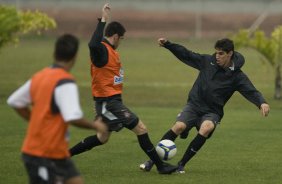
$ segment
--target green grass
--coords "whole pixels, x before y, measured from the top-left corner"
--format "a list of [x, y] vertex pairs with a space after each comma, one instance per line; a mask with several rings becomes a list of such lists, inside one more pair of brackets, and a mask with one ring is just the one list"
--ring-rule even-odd
[[[282, 131], [281, 116], [282, 105], [280, 101], [273, 101], [274, 76], [272, 68], [261, 62], [259, 57], [254, 51], [245, 49], [240, 51], [246, 56], [246, 62], [243, 68], [255, 85], [264, 95], [271, 106], [271, 112], [268, 118], [262, 118], [257, 108], [237, 93], [233, 97], [225, 107], [225, 116], [213, 136], [206, 144], [194, 159], [189, 162], [186, 169], [187, 173], [183, 175], [174, 174], [169, 176], [158, 175], [155, 168], [149, 173], [143, 173], [138, 169], [138, 165], [147, 159], [139, 147], [137, 140], [133, 133], [125, 129], [118, 133], [113, 134], [109, 143], [73, 158], [87, 183], [105, 184], [110, 183], [121, 184], [128, 183], [141, 184], [145, 183], [164, 184], [202, 183], [209, 184], [236, 184], [240, 183], [253, 184], [272, 184], [281, 183], [282, 179], [281, 154]], [[155, 40], [128, 39], [120, 46], [120, 52], [125, 71], [124, 101], [145, 123], [149, 130], [152, 141], [156, 143], [160, 138], [173, 124], [176, 116], [186, 102], [187, 95], [197, 75], [196, 71], [177, 61], [174, 56], [164, 49], [158, 47]], [[6, 100], [10, 93], [23, 83], [36, 71], [52, 62], [53, 38], [43, 39], [26, 39], [17, 47], [6, 47], [0, 51], [0, 112], [1, 120], [0, 124], [1, 146], [0, 152], [1, 156], [0, 183], [27, 183], [27, 177], [20, 158], [20, 149], [26, 128], [26, 123], [19, 117], [6, 104]], [[80, 88], [81, 102], [85, 115], [89, 119], [93, 118], [92, 110], [93, 106], [90, 89], [89, 64], [87, 45], [87, 41], [82, 41], [77, 64], [72, 72], [76, 77]], [[185, 40], [180, 42], [195, 51], [203, 53], [213, 53], [213, 41], [202, 42], [194, 40]], [[187, 140], [176, 139], [178, 153], [171, 163], [177, 163], [196, 132], [192, 130]], [[71, 127], [72, 138], [70, 144], [72, 145], [86, 136], [95, 133]]]

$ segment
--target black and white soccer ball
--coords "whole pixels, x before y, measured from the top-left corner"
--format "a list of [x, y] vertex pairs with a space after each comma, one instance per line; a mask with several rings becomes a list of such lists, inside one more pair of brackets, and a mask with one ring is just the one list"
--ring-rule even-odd
[[175, 143], [173, 141], [165, 139], [166, 140], [162, 140], [157, 144], [156, 149], [156, 150], [158, 154], [161, 159], [166, 161], [171, 159], [176, 155], [177, 151], [177, 149]]

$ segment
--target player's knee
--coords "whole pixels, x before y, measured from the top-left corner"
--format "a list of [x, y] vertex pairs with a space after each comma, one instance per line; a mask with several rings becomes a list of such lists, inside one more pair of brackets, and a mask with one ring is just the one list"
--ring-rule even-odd
[[201, 126], [199, 132], [200, 134], [206, 137], [208, 137], [210, 133], [212, 133], [215, 127], [214, 123], [211, 121], [204, 121]]
[[134, 129], [131, 130], [135, 133], [135, 134], [140, 135], [147, 133], [147, 129], [144, 123], [140, 120], [139, 119], [138, 123]]
[[186, 128], [186, 124], [182, 122], [178, 122], [180, 121], [176, 122], [172, 128], [172, 131], [176, 134], [178, 135], [182, 133]]
[[94, 125], [97, 132], [103, 132], [101, 133], [105, 132], [108, 132], [108, 128], [109, 129], [107, 125], [102, 121], [102, 118], [99, 118], [95, 120]]
[[100, 142], [103, 144], [107, 143], [110, 137], [111, 133], [109, 132], [97, 132], [97, 136]]

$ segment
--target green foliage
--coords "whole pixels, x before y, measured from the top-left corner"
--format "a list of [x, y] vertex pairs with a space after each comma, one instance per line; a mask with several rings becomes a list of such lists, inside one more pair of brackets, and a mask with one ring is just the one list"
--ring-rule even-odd
[[56, 27], [56, 25], [55, 21], [51, 18], [50, 18], [45, 14], [38, 11], [33, 12], [29, 11], [25, 11], [25, 12], [17, 10], [16, 8], [8, 6], [2, 6], [1, 4], [0, 9], [0, 49], [4, 46], [9, 43], [15, 43], [19, 40], [19, 36], [23, 34], [26, 34], [35, 30], [39, 35], [41, 30], [45, 30], [52, 29]]
[[263, 31], [259, 30], [256, 31], [252, 34], [250, 34], [248, 30], [241, 30], [236, 34], [235, 34], [233, 38], [235, 45], [235, 47], [239, 48], [242, 47], [250, 47], [254, 49], [260, 53], [273, 67], [277, 66], [282, 59], [282, 54], [281, 56], [282, 48], [282, 26], [278, 26], [272, 33], [270, 37], [267, 37]]
[[272, 33], [271, 37], [272, 37], [274, 43], [275, 49], [276, 51], [277, 49], [277, 54], [275, 59], [279, 62], [282, 62], [282, 26], [278, 26]]

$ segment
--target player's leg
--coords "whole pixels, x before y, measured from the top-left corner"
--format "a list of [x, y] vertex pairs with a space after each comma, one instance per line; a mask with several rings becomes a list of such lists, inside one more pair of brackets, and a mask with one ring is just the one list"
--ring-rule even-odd
[[72, 156], [88, 151], [97, 146], [104, 144], [109, 140], [111, 133], [112, 132], [108, 131], [108, 126], [103, 122], [101, 118], [99, 118], [95, 121], [95, 125], [97, 134], [95, 135], [89, 136], [84, 139], [75, 145], [69, 150], [71, 155]]
[[[186, 128], [186, 124], [182, 122], [178, 121], [173, 125], [173, 127], [166, 132], [161, 139], [162, 140], [166, 139], [170, 140], [174, 142], [178, 135], [180, 135]], [[151, 170], [154, 165], [155, 164], [153, 160], [149, 160], [145, 162], [141, 164], [140, 164], [139, 168], [144, 171], [148, 171], [147, 172]]]
[[154, 146], [151, 141], [147, 132], [147, 129], [142, 121], [140, 121], [138, 117], [131, 111], [122, 103], [122, 100], [117, 98], [110, 101], [108, 103], [105, 108], [109, 111], [108, 115], [111, 115], [112, 121], [110, 125], [109, 126], [111, 130], [119, 131], [122, 127], [125, 127], [134, 132], [137, 136], [138, 141], [140, 146], [144, 152], [148, 155], [149, 158], [155, 161], [158, 168], [159, 173], [164, 174], [169, 174], [177, 169], [177, 167], [175, 166], [168, 165], [164, 164], [157, 154], [157, 153]]
[[84, 152], [90, 150], [95, 147], [106, 143], [109, 139], [111, 134], [111, 131], [109, 131], [108, 119], [104, 115], [108, 112], [105, 106], [106, 106], [106, 102], [102, 101], [95, 101], [95, 110], [97, 114], [94, 123], [97, 134], [95, 135], [89, 136], [84, 139], [71, 148], [70, 151], [71, 156], [73, 156]]
[[155, 147], [152, 143], [149, 137], [146, 126], [144, 124], [140, 119], [138, 122], [138, 123], [132, 130], [137, 136], [139, 144], [142, 149], [153, 162], [155, 163], [160, 174], [169, 174], [173, 172], [177, 169], [177, 166], [175, 166], [168, 164], [164, 163], [159, 157], [155, 149]]
[[42, 158], [36, 157], [22, 153], [22, 159], [24, 163], [25, 168], [27, 172], [29, 180], [28, 184], [48, 184], [53, 182], [52, 178], [49, 176], [51, 175], [50, 170], [47, 166], [46, 163]]
[[[175, 140], [178, 136], [183, 134], [183, 132], [186, 132], [187, 136], [189, 131], [193, 126], [190, 124], [187, 123], [193, 121], [198, 118], [197, 113], [195, 113], [192, 107], [188, 104], [186, 104], [182, 110], [178, 115], [176, 119], [176, 123], [172, 126], [172, 128], [167, 131], [163, 136], [161, 140], [168, 139], [172, 141], [176, 141]], [[149, 160], [139, 165], [140, 169], [146, 171], [150, 171], [154, 164], [155, 163], [151, 160]], [[186, 135], [185, 139], [187, 137]]]
[[161, 140], [168, 139], [172, 141], [176, 141], [174, 140], [185, 130], [187, 126], [184, 122], [180, 121], [176, 121], [176, 122], [171, 129], [166, 132], [163, 136]]
[[190, 122], [191, 122], [195, 121], [198, 117], [197, 112], [195, 112], [195, 111], [190, 104], [186, 104], [180, 113], [177, 115], [176, 122], [170, 130], [164, 134], [161, 140], [168, 139], [174, 141], [180, 134], [181, 138], [187, 138], [188, 134], [188, 133], [193, 126]]
[[158, 163], [159, 171], [159, 173], [164, 174], [168, 174], [176, 170], [176, 167], [172, 168], [169, 167], [171, 166], [164, 166], [164, 164], [160, 159], [157, 154], [154, 146], [151, 142], [148, 135], [147, 130], [145, 126], [134, 113], [127, 108], [122, 102], [122, 100], [120, 97], [116, 97], [102, 104], [102, 114], [108, 126], [110, 131], [119, 131], [124, 127], [129, 128], [127, 129], [131, 130], [137, 135], [140, 146], [147, 155], [152, 159]]
[[214, 131], [216, 127], [216, 125], [219, 120], [219, 116], [211, 113], [212, 114], [207, 114], [203, 116], [198, 125], [196, 125], [198, 130], [198, 134], [195, 137], [191, 142], [188, 147], [182, 158], [179, 162], [178, 165], [179, 165], [178, 172], [181, 173], [185, 173], [184, 168], [187, 162], [192, 159], [195, 155], [201, 148], [205, 143], [207, 139], [211, 136]]
[[22, 156], [23, 161], [29, 177], [29, 184], [52, 184], [57, 183], [78, 184], [82, 184], [83, 182], [78, 171], [75, 166], [71, 160], [67, 158], [65, 159], [58, 159], [54, 160], [54, 159], [43, 158], [26, 154], [23, 153]]
[[81, 177], [79, 172], [71, 159], [67, 158], [65, 159], [58, 159], [52, 160], [52, 165], [54, 172], [53, 171], [55, 180], [52, 182], [52, 184], [56, 183], [73, 184], [82, 184], [84, 183], [82, 177]]
[[122, 129], [122, 123], [123, 119], [121, 119], [117, 116], [114, 114], [119, 114], [122, 110], [120, 107], [119, 102], [120, 104], [120, 98], [118, 97], [117, 99], [113, 99], [105, 101], [96, 101], [95, 103], [95, 107], [97, 115], [94, 125], [97, 132], [97, 134], [92, 136], [87, 137], [77, 144], [70, 149], [70, 152], [72, 156], [90, 150], [94, 147], [104, 144], [109, 140], [111, 133], [111, 131], [118, 131]]

